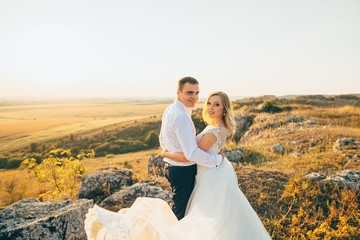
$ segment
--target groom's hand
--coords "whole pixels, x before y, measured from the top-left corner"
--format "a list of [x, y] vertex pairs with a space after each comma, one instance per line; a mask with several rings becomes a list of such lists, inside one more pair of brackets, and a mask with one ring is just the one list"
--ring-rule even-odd
[[221, 151], [219, 153], [222, 157], [222, 161], [225, 157], [225, 155], [222, 148]]
[[169, 151], [168, 150], [167, 148], [164, 148], [161, 154], [161, 157], [164, 157], [164, 154]]

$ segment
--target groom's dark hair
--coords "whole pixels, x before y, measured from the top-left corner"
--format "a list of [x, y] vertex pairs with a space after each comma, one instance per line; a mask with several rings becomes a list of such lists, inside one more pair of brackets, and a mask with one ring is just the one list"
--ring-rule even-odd
[[194, 78], [192, 77], [185, 77], [181, 78], [178, 82], [178, 86], [177, 89], [181, 91], [179, 92], [182, 92], [183, 88], [185, 84], [185, 83], [198, 84], [200, 83]]

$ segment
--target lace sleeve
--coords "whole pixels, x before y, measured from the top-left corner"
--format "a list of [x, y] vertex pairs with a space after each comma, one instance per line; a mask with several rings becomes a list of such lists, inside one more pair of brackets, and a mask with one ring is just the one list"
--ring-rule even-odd
[[217, 140], [209, 150], [211, 150], [211, 152], [215, 152], [217, 153], [224, 145], [226, 140], [227, 132], [226, 128], [218, 127], [213, 127], [215, 128], [211, 128], [206, 132], [214, 134], [216, 136]]
[[216, 137], [218, 141], [220, 141], [224, 139], [225, 136], [226, 138], [226, 130], [225, 128], [215, 127], [214, 128], [210, 128], [208, 132], [214, 134]]

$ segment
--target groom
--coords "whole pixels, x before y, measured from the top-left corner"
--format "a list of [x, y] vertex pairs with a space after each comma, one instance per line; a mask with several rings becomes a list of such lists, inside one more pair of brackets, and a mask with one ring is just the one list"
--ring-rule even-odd
[[177, 162], [164, 157], [164, 161], [168, 163], [165, 171], [165, 175], [172, 187], [174, 205], [173, 212], [179, 220], [184, 217], [187, 204], [194, 187], [195, 177], [197, 170], [196, 163], [211, 168], [218, 167], [223, 159], [222, 155], [209, 154], [199, 148], [195, 140], [196, 131], [191, 118], [192, 109], [198, 100], [199, 92], [199, 83], [195, 78], [189, 77], [184, 77], [178, 81], [177, 94], [177, 98], [174, 103], [167, 107], [162, 118], [162, 123], [159, 140], [162, 149], [167, 148], [169, 152], [183, 152], [188, 162]]

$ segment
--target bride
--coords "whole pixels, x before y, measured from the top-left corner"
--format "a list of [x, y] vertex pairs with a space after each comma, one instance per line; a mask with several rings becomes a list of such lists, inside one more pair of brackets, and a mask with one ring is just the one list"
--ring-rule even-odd
[[[187, 206], [185, 217], [179, 221], [165, 201], [159, 199], [138, 197], [130, 208], [121, 210], [117, 213], [106, 210], [96, 205], [88, 211], [85, 221], [85, 228], [88, 239], [114, 239], [169, 240], [242, 240], [260, 240], [271, 239], [257, 215], [238, 186], [237, 177], [231, 163], [225, 157], [219, 168], [209, 168], [198, 165], [195, 186]], [[225, 144], [227, 133], [232, 131], [234, 127], [234, 119], [231, 107], [231, 101], [225, 93], [218, 91], [209, 95], [203, 109], [203, 119], [209, 124], [196, 138], [198, 145], [201, 149], [210, 153], [219, 153]], [[165, 149], [161, 155], [175, 161], [183, 162], [187, 161], [183, 153], [171, 153]]]

